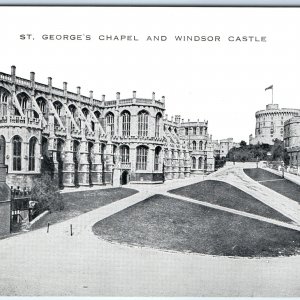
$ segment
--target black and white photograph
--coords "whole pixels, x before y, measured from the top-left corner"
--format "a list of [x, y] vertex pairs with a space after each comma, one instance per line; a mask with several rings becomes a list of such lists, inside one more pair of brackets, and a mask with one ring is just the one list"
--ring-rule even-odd
[[193, 7], [1, 6], [0, 12], [0, 296], [187, 297], [300, 297], [300, 34], [300, 7]]

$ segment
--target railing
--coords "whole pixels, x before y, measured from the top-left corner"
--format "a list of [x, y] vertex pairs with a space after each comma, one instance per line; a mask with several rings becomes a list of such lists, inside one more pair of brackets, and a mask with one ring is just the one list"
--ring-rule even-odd
[[0, 80], [2, 80], [11, 82], [12, 77], [11, 79], [11, 77], [12, 76], [4, 73], [0, 73]]
[[104, 102], [104, 106], [113, 106], [117, 104], [117, 101], [115, 100], [111, 100], [113, 101], [106, 101]]
[[123, 100], [119, 100], [119, 105], [133, 104], [131, 103], [133, 103], [133, 99], [121, 99]]
[[38, 90], [45, 91], [43, 92], [48, 92], [49, 88], [47, 85], [39, 83], [35, 83], [35, 88]]
[[29, 80], [18, 77], [16, 77], [16, 82], [19, 86], [20, 85], [27, 87], [31, 87], [31, 81]]
[[22, 222], [22, 220], [29, 218], [28, 219], [29, 223], [32, 219], [33, 215], [32, 213], [35, 202], [31, 202], [31, 192], [32, 191], [27, 188], [23, 188], [23, 190], [22, 191], [19, 187], [15, 188], [11, 187], [11, 208], [12, 226]]
[[18, 126], [22, 125], [32, 127], [40, 128], [41, 126], [41, 121], [40, 119], [32, 118], [17, 116], [9, 116], [9, 119], [6, 115], [5, 117], [0, 118], [0, 124], [10, 125], [12, 126], [17, 124]]
[[53, 87], [52, 89], [52, 93], [59, 96], [64, 96], [64, 91], [60, 89]]
[[78, 95], [74, 93], [70, 92], [67, 92], [67, 97], [74, 100], [78, 100]]

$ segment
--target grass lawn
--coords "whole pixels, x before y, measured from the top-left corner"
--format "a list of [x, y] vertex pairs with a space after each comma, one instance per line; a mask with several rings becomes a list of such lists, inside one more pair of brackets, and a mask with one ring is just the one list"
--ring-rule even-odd
[[154, 248], [215, 255], [253, 257], [286, 256], [300, 253], [300, 232], [284, 228], [271, 224], [207, 207], [161, 195], [156, 195], [105, 219], [100, 221], [93, 226], [94, 233], [104, 239], [110, 241]]
[[289, 219], [270, 207], [266, 205], [250, 195], [231, 185], [227, 183], [219, 181], [210, 180], [206, 180], [201, 182], [176, 189], [175, 189], [168, 192], [192, 198], [198, 200], [234, 209], [254, 214], [273, 219], [279, 220], [285, 222], [291, 222], [291, 220]]
[[63, 193], [63, 199], [65, 206], [64, 210], [51, 213], [47, 215], [33, 225], [31, 228], [32, 230], [47, 226], [47, 223], [53, 224], [70, 219], [71, 218], [95, 209], [121, 199], [132, 195], [138, 192], [132, 189], [124, 188], [111, 188], [109, 189], [103, 189], [90, 191], [86, 191], [67, 193]]
[[244, 169], [244, 172], [251, 178], [256, 181], [260, 181], [278, 179], [282, 179], [280, 180], [271, 181], [259, 182], [259, 183], [285, 196], [300, 203], [300, 186], [293, 182], [292, 182], [277, 175], [262, 169]]

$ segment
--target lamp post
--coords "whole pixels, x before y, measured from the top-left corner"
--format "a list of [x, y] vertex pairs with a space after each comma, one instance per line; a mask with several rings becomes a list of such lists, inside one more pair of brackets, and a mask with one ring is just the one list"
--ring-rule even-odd
[[271, 154], [272, 156], [271, 152], [267, 152], [268, 162], [268, 167], [270, 167], [270, 164]]

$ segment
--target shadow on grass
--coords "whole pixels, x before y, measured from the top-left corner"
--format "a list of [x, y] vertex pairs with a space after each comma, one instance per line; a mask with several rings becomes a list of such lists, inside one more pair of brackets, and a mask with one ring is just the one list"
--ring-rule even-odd
[[62, 194], [65, 206], [62, 211], [56, 211], [49, 214], [44, 217], [32, 225], [31, 230], [38, 229], [47, 226], [48, 223], [53, 224], [67, 220], [71, 218], [98, 208], [109, 204], [116, 201], [128, 197], [138, 192], [132, 189], [124, 188], [111, 188], [109, 189], [102, 189], [90, 191], [86, 191], [67, 193]]
[[268, 218], [274, 219], [285, 222], [291, 223], [291, 220], [275, 210], [258, 200], [252, 196], [229, 184], [224, 182], [212, 180], [206, 180], [201, 182], [176, 189], [169, 191], [169, 192], [197, 200], [202, 201], [245, 212], [254, 214]]
[[255, 257], [272, 257], [293, 255], [300, 252], [300, 233], [296, 231], [271, 224], [207, 207], [161, 195], [154, 195], [146, 200], [98, 222], [93, 227], [94, 233], [107, 241], [150, 247], [158, 249], [226, 256]]

